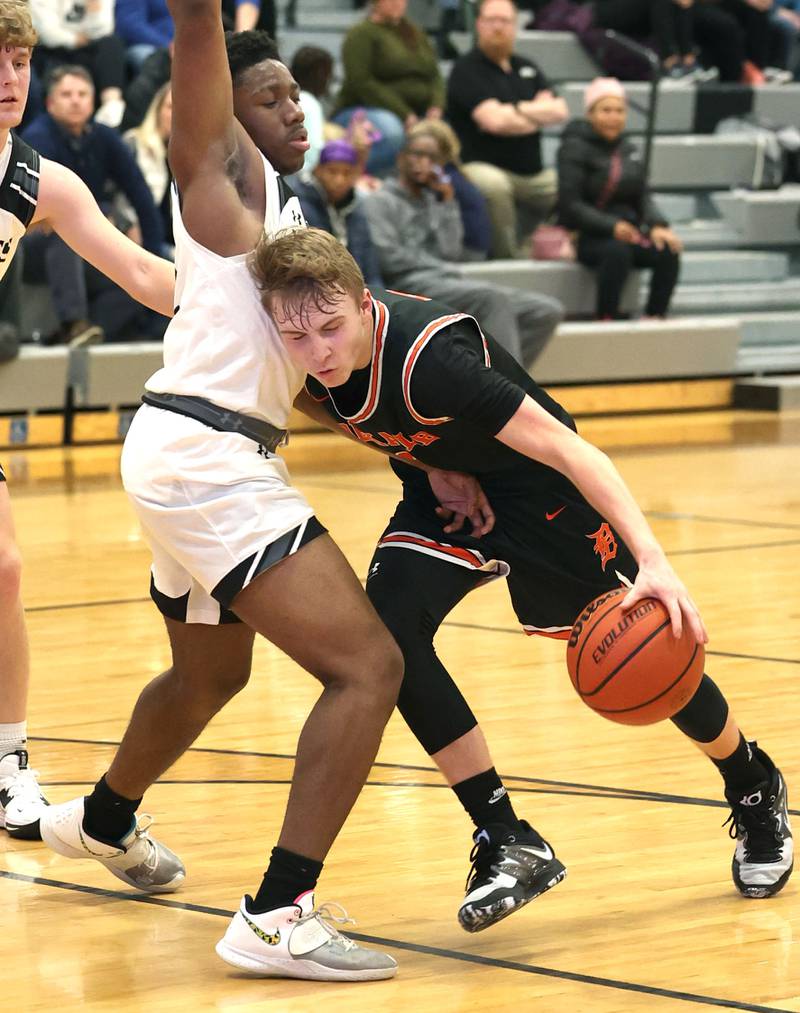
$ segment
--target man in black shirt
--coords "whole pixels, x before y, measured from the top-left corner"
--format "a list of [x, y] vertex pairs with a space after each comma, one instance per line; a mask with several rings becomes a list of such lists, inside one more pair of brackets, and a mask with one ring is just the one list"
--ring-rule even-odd
[[512, 0], [483, 0], [479, 7], [475, 25], [477, 46], [455, 62], [448, 82], [446, 116], [461, 141], [464, 174], [478, 187], [487, 199], [492, 223], [492, 256], [508, 258], [517, 255], [517, 203], [528, 205], [543, 217], [553, 206], [558, 188], [554, 170], [543, 170], [539, 132], [543, 127], [564, 121], [568, 114], [566, 103], [554, 95], [545, 77], [534, 63], [513, 53], [518, 13]]
[[[333, 429], [390, 454], [392, 468], [403, 483], [402, 499], [379, 542], [369, 570], [367, 594], [403, 650], [406, 667], [398, 705], [413, 732], [436, 762], [476, 825], [474, 870], [458, 918], [468, 932], [485, 928], [558, 883], [566, 872], [548, 844], [515, 813], [473, 714], [434, 652], [433, 637], [444, 618], [469, 591], [494, 578], [507, 576], [513, 607], [526, 632], [565, 639], [584, 604], [605, 591], [633, 582], [624, 608], [652, 595], [666, 604], [676, 636], [685, 624], [698, 643], [707, 639], [699, 614], [614, 465], [600, 450], [580, 438], [571, 419], [472, 318], [429, 300], [388, 292], [371, 295], [349, 253], [325, 232], [305, 229], [260, 245], [253, 262], [265, 307], [271, 313], [291, 358], [308, 372], [306, 390], [295, 404]], [[768, 754], [743, 738], [718, 687], [705, 675], [693, 698], [672, 720], [720, 769], [738, 838], [733, 864], [734, 882], [745, 897], [767, 897], [779, 891], [791, 874], [793, 855], [784, 781]], [[471, 519], [472, 529], [460, 530], [458, 517], [442, 531], [437, 500]], [[468, 477], [455, 471], [475, 474], [497, 513], [471, 491]]]

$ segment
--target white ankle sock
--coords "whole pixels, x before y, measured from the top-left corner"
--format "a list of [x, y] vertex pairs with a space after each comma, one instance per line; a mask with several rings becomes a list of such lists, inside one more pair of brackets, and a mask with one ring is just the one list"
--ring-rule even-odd
[[9, 753], [25, 748], [27, 740], [27, 721], [13, 723], [0, 723], [0, 758]]

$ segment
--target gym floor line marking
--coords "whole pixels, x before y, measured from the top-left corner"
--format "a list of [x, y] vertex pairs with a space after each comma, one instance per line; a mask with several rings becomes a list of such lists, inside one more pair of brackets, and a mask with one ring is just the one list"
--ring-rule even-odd
[[[558, 794], [621, 799], [722, 808], [728, 808], [727, 803], [721, 800], [671, 794], [642, 789], [632, 789], [537, 778], [522, 775], [500, 774], [501, 779], [506, 782], [515, 782], [512, 787], [515, 792]], [[186, 751], [238, 757], [248, 757], [294, 761], [297, 756], [289, 754], [192, 746]], [[40, 736], [29, 736], [29, 741], [95, 745], [114, 747], [120, 745], [117, 741]], [[374, 761], [373, 768], [440, 774], [437, 767], [382, 761]], [[228, 779], [212, 780], [161, 780], [156, 784], [229, 783], [291, 783], [282, 779], [270, 780]], [[425, 787], [448, 788], [444, 782], [432, 784], [425, 782], [380, 782], [371, 779], [368, 783], [374, 786]], [[91, 783], [86, 781], [48, 781], [43, 783], [49, 786], [78, 786]], [[800, 810], [789, 810], [790, 814], [800, 816]], [[526, 788], [522, 785], [531, 785], [536, 787]]]
[[697, 548], [670, 550], [666, 553], [668, 557], [681, 556], [689, 556], [699, 554], [706, 554], [736, 551], [750, 551], [758, 549], [765, 549], [800, 545], [800, 539], [793, 539], [784, 541], [765, 543], [752, 543], [740, 545], [713, 546]]
[[[151, 599], [148, 595], [139, 598], [115, 599], [25, 607], [25, 612], [41, 612], [71, 609], [89, 608], [129, 604], [150, 603]], [[486, 632], [517, 635], [522, 637], [523, 631], [518, 627], [509, 627], [491, 626], [475, 623], [456, 622], [445, 620], [440, 627], [463, 629], [470, 629]], [[722, 651], [706, 650], [706, 655], [748, 660], [800, 665], [800, 659], [773, 657]]]
[[658, 510], [645, 510], [645, 515], [652, 518], [678, 521], [687, 520], [731, 526], [746, 526], [760, 528], [777, 529], [800, 530], [800, 524], [788, 522], [775, 522], [712, 516], [691, 513], [656, 511]]
[[[514, 961], [355, 932], [347, 932], [353, 939], [370, 945], [398, 949], [440, 958], [584, 984], [654, 996], [702, 1005], [761, 1013], [792, 1013], [792, 1011], [777, 1007], [760, 1005], [619, 980]], [[228, 918], [233, 917], [234, 911], [203, 905], [123, 892], [0, 870], [0, 877], [16, 881], [100, 897]]]

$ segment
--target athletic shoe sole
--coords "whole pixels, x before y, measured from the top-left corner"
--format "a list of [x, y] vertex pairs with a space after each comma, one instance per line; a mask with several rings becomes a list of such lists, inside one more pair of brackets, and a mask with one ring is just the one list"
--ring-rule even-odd
[[543, 871], [542, 876], [547, 877], [544, 882], [533, 894], [517, 901], [510, 897], [505, 898], [486, 908], [474, 909], [474, 914], [463, 907], [459, 910], [458, 917], [459, 923], [464, 930], [471, 933], [479, 932], [499, 922], [557, 885], [565, 879], [567, 871], [561, 862], [554, 858]]
[[235, 948], [221, 940], [215, 947], [216, 952], [225, 962], [259, 977], [278, 977], [309, 980], [332, 981], [369, 981], [390, 979], [396, 975], [397, 967], [355, 970], [327, 968], [313, 961], [280, 959], [262, 960]]
[[747, 884], [742, 881], [740, 875], [740, 863], [734, 858], [732, 865], [732, 873], [734, 882], [742, 896], [748, 899], [765, 899], [776, 895], [787, 883], [793, 870], [793, 863], [774, 884], [754, 885]]

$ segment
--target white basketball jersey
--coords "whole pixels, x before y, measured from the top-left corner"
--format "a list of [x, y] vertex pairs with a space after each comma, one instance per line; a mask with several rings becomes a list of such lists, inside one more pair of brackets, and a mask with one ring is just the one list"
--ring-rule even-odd
[[[175, 315], [168, 326], [164, 340], [164, 366], [145, 383], [148, 391], [201, 396], [220, 406], [263, 419], [280, 428], [286, 428], [293, 401], [305, 381], [305, 373], [290, 362], [275, 326], [261, 304], [258, 291], [248, 265], [249, 253], [225, 258], [204, 248], [189, 235], [181, 219], [177, 190], [173, 187], [172, 204], [176, 259]], [[280, 229], [305, 225], [299, 201], [263, 156], [266, 192], [265, 232], [272, 236]]]
[[0, 156], [0, 279], [4, 276], [29, 225], [36, 210], [38, 200], [40, 159], [38, 153], [14, 134], [9, 133], [8, 140]]

